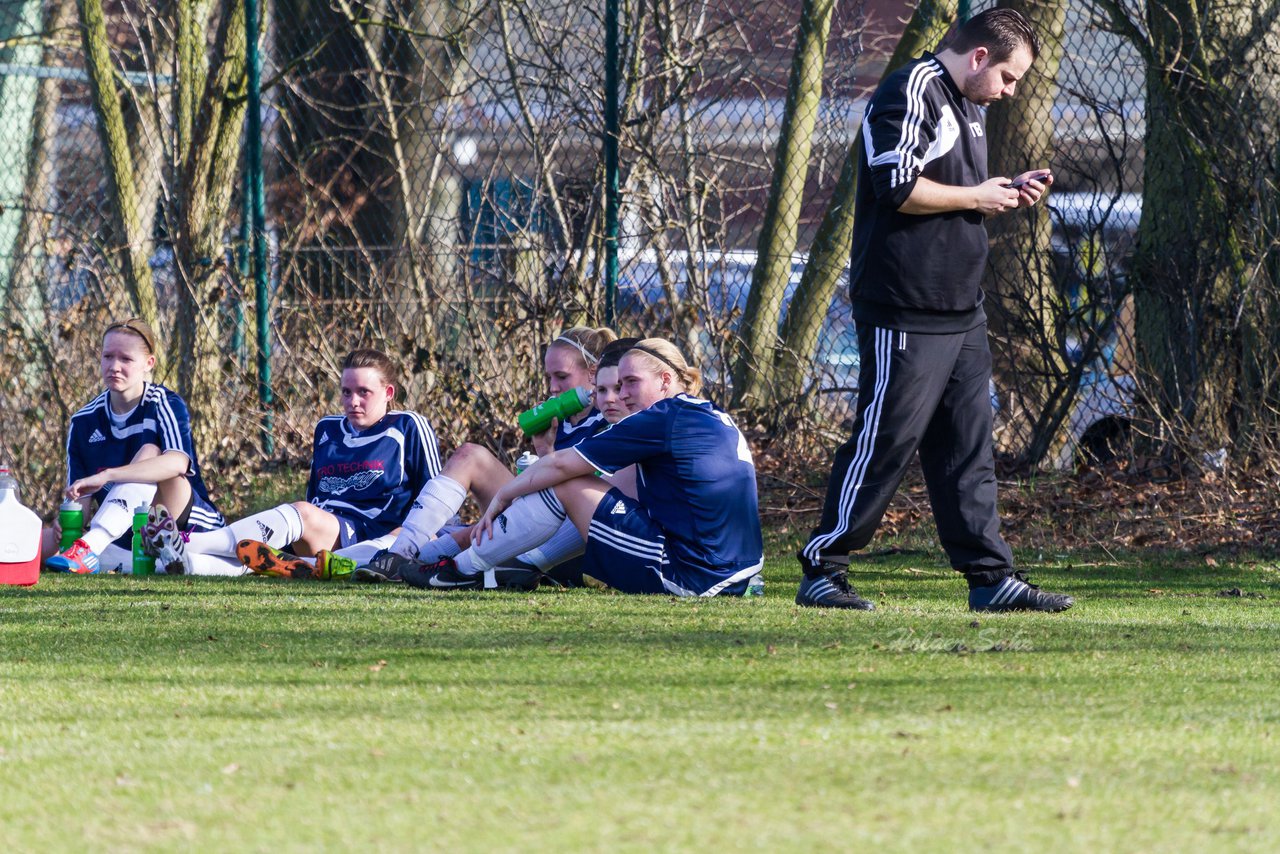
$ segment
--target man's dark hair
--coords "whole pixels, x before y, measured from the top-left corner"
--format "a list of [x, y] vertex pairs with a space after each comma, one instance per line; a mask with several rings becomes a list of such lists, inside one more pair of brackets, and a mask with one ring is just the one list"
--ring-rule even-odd
[[1033, 27], [1022, 14], [1013, 9], [1002, 8], [985, 10], [959, 26], [945, 45], [947, 49], [960, 54], [966, 54], [979, 47], [989, 48], [992, 63], [1005, 62], [1019, 46], [1025, 46], [1029, 49], [1033, 62], [1038, 56], [1040, 44]]

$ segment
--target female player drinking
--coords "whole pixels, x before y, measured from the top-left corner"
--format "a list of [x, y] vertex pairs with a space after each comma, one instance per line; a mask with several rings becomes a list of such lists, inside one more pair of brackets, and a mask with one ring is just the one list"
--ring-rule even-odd
[[[476, 528], [472, 547], [456, 557], [402, 570], [404, 580], [414, 586], [442, 590], [484, 587], [484, 573], [550, 537], [567, 516], [586, 541], [584, 573], [620, 591], [688, 596], [741, 595], [762, 565], [762, 540], [759, 526], [754, 466], [748, 446], [729, 416], [696, 395], [702, 383], [699, 374], [669, 341], [653, 338], [643, 340], [624, 355], [619, 366], [620, 398], [631, 414], [605, 432], [543, 458], [498, 491]], [[631, 465], [637, 466], [638, 497], [630, 498], [593, 473], [611, 475]]]

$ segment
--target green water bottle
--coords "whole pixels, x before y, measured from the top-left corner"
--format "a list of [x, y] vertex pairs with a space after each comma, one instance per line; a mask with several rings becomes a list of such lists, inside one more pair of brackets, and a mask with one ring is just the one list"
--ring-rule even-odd
[[84, 532], [84, 522], [83, 507], [79, 502], [72, 500], [66, 500], [59, 506], [59, 521], [61, 532], [59, 551], [64, 551], [73, 545], [76, 540], [80, 539]]
[[144, 553], [142, 531], [148, 520], [149, 504], [140, 504], [135, 509], [133, 521], [132, 558], [132, 575], [155, 575], [155, 557]]
[[524, 434], [531, 437], [547, 430], [553, 419], [563, 420], [580, 412], [588, 406], [591, 400], [590, 393], [587, 389], [579, 387], [568, 390], [518, 415], [519, 426]]

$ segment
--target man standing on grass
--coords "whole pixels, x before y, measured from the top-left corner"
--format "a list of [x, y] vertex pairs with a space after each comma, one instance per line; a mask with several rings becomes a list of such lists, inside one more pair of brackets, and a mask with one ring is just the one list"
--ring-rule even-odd
[[987, 177], [984, 107], [1013, 93], [1039, 52], [1038, 37], [1017, 11], [993, 8], [963, 24], [939, 54], [926, 54], [886, 78], [872, 97], [863, 120], [850, 282], [861, 359], [857, 410], [852, 437], [836, 453], [821, 521], [798, 556], [804, 573], [796, 600], [802, 606], [872, 610], [874, 605], [851, 590], [847, 580], [848, 554], [869, 543], [912, 457], [918, 450], [939, 535], [953, 567], [969, 580], [969, 608], [979, 611], [1029, 610], [1060, 611], [1072, 606], [1071, 597], [1041, 591], [1013, 569], [1011, 551], [1000, 535], [992, 444], [991, 361], [981, 287], [988, 246], [985, 218], [1035, 204], [1053, 179], [1045, 168], [1015, 178]]

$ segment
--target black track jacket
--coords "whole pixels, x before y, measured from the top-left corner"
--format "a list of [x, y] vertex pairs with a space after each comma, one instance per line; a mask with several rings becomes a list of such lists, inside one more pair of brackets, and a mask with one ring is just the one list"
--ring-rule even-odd
[[984, 110], [963, 97], [943, 65], [929, 52], [886, 77], [872, 97], [863, 118], [850, 280], [853, 315], [858, 323], [915, 333], [953, 333], [971, 330], [985, 321], [980, 284], [986, 261], [988, 242], [983, 216], [974, 210], [925, 215], [899, 213], [920, 174], [943, 185], [974, 186], [988, 179]]

